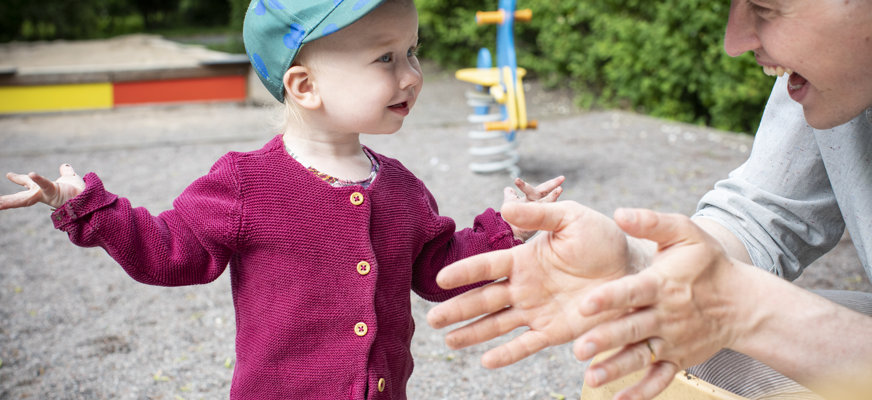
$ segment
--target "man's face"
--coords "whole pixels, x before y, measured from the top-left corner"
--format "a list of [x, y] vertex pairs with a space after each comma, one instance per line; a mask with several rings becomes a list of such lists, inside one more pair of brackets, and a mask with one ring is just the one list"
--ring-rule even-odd
[[830, 128], [851, 120], [872, 105], [872, 0], [733, 0], [725, 38], [725, 50], [733, 57], [752, 50], [759, 64], [772, 70], [778, 67], [791, 71], [788, 88], [791, 98], [802, 104], [806, 119], [811, 126], [821, 129]]

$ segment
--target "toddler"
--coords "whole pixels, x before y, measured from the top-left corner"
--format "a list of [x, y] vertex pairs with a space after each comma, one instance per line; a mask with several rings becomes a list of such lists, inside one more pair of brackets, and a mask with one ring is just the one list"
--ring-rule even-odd
[[[93, 172], [80, 178], [67, 163], [60, 168], [60, 178], [54, 182], [36, 174], [6, 176], [30, 190], [0, 197], [0, 209], [28, 206], [41, 201], [55, 208], [52, 222], [78, 246], [102, 246], [137, 282], [168, 286], [201, 284], [215, 280], [228, 264], [236, 316], [236, 363], [230, 395], [232, 399], [354, 399], [405, 398], [406, 383], [413, 369], [410, 344], [414, 329], [409, 296], [410, 289], [429, 301], [441, 301], [471, 288], [443, 291], [434, 281], [441, 268], [464, 257], [516, 245], [533, 234], [512, 228], [492, 208], [475, 218], [474, 227], [456, 231], [454, 220], [438, 215], [436, 203], [424, 184], [399, 162], [361, 145], [360, 134], [392, 134], [398, 130], [414, 105], [422, 86], [422, 73], [416, 56], [418, 20], [413, 0], [253, 0], [244, 23], [244, 44], [255, 70], [272, 95], [286, 103], [288, 114], [285, 130], [257, 151], [227, 153], [175, 200], [172, 209], [155, 216], [106, 190]], [[535, 187], [516, 180], [527, 201], [555, 201], [561, 191], [562, 176]], [[504, 201], [521, 201], [509, 189]]]

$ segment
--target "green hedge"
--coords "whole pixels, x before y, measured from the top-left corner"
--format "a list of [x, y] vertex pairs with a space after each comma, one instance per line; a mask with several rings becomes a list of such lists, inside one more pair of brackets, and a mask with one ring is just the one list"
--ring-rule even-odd
[[[586, 108], [629, 108], [651, 115], [741, 132], [754, 132], [773, 81], [764, 75], [750, 53], [734, 59], [723, 52], [723, 35], [729, 9], [729, 1], [678, 0], [650, 1], [646, 0], [520, 0], [517, 7], [533, 9], [533, 21], [516, 24], [516, 46], [519, 63], [549, 87], [570, 87], [576, 95], [578, 104]], [[495, 48], [495, 26], [476, 26], [474, 16], [475, 10], [491, 10], [497, 7], [497, 0], [416, 0], [420, 15], [420, 31], [423, 58], [434, 60], [446, 67], [474, 66], [477, 49], [483, 46]]]
[[79, 0], [49, 0], [36, 2], [28, 0], [1, 0], [0, 5], [0, 42], [15, 40], [43, 40], [66, 39], [73, 40], [99, 38], [146, 31], [151, 32], [178, 31], [193, 32], [216, 27], [226, 30], [231, 14], [230, 0]]

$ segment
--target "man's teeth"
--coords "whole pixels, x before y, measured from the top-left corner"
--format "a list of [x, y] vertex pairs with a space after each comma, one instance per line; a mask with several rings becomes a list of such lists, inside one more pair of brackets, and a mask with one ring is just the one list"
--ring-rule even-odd
[[763, 66], [763, 70], [766, 75], [773, 76], [781, 76], [785, 74], [789, 75], [793, 73], [791, 69], [780, 66]]
[[792, 83], [788, 81], [789, 90], [796, 91], [800, 89], [804, 86], [805, 83], [804, 82], [797, 84]]

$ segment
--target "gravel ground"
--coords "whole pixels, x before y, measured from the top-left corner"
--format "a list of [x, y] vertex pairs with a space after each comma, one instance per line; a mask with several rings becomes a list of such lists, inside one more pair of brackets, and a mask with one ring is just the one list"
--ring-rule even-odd
[[[227, 398], [234, 359], [234, 316], [227, 273], [209, 285], [175, 288], [151, 287], [134, 282], [100, 249], [78, 249], [51, 225], [48, 207], [42, 205], [0, 214], [0, 399], [214, 399]], [[257, 149], [273, 135], [279, 112], [256, 101], [246, 105], [218, 104], [133, 108], [104, 111], [0, 118], [0, 171], [37, 171], [53, 176], [59, 164], [69, 162], [81, 173], [97, 171], [109, 189], [156, 213], [170, 207], [172, 199], [226, 151]], [[563, 199], [576, 200], [609, 215], [618, 206], [646, 207], [669, 212], [692, 213], [697, 198], [748, 156], [752, 138], [623, 112], [581, 112], [573, 108], [565, 92], [544, 92], [532, 84], [528, 94], [531, 116], [540, 119], [540, 130], [521, 133], [521, 177], [536, 183], [561, 174], [567, 177]], [[454, 81], [449, 74], [428, 67], [424, 93], [404, 128], [395, 135], [364, 138], [373, 149], [400, 159], [425, 182], [437, 198], [442, 214], [456, 218], [459, 227], [468, 226], [483, 208], [500, 206], [502, 188], [511, 183], [507, 174], [478, 175], [468, 171], [466, 106], [462, 103], [465, 84]], [[569, 345], [548, 349], [515, 365], [494, 371], [482, 369], [478, 358], [491, 344], [453, 352], [443, 344], [444, 331], [434, 331], [423, 320], [431, 304], [412, 295], [412, 306], [418, 329], [412, 347], [417, 366], [407, 389], [411, 399], [543, 399], [580, 397], [584, 365], [573, 358]], [[815, 265], [797, 282], [805, 287], [871, 290], [848, 239]], [[0, 192], [14, 192], [18, 187], [6, 181]]]

